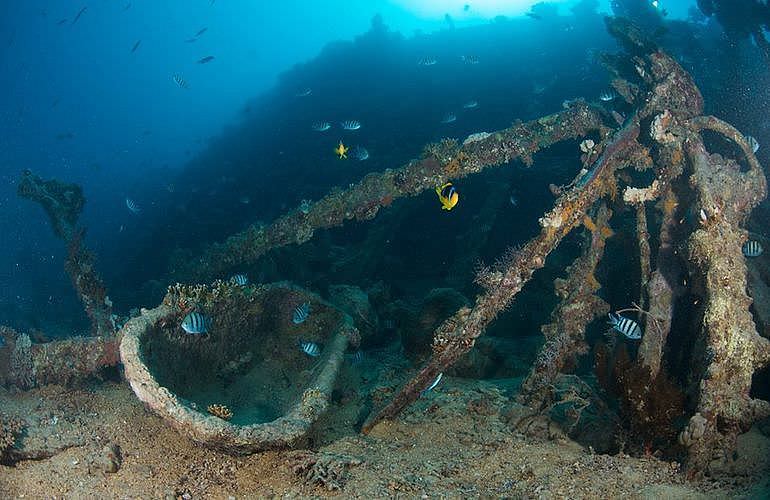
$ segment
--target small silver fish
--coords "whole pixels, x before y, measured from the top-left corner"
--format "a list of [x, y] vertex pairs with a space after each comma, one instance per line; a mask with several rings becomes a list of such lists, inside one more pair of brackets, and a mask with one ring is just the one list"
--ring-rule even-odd
[[357, 130], [361, 128], [361, 123], [355, 120], [346, 120], [348, 121], [344, 121], [340, 124], [343, 129], [352, 131], [353, 130]]
[[609, 313], [609, 324], [616, 330], [628, 338], [635, 340], [641, 339], [642, 335], [642, 332], [639, 326], [635, 321], [618, 314]]
[[181, 326], [184, 331], [189, 334], [203, 334], [208, 333], [212, 323], [211, 318], [199, 312], [191, 312], [182, 320]]
[[321, 351], [320, 347], [314, 342], [300, 342], [300, 347], [303, 352], [309, 356], [313, 357], [317, 357], [320, 355]]
[[292, 317], [292, 322], [295, 324], [299, 324], [304, 323], [309, 316], [310, 312], [310, 307], [309, 303], [305, 302], [294, 309]]
[[511, 205], [511, 206], [515, 207], [518, 205], [518, 201], [515, 195], [515, 194], [512, 193], [509, 197], [509, 201]]
[[474, 100], [472, 100], [463, 104], [463, 108], [466, 109], [474, 109], [478, 107], [478, 102]]
[[241, 286], [244, 286], [248, 284], [248, 279], [247, 275], [243, 274], [235, 274], [230, 280], [233, 284]]
[[332, 127], [331, 126], [328, 122], [317, 122], [312, 125], [312, 129], [315, 131], [319, 132], [323, 132], [328, 130]]
[[134, 214], [138, 214], [141, 212], [141, 208], [131, 199], [130, 198], [126, 198], [125, 203], [130, 212]]
[[452, 113], [446, 113], [443, 117], [441, 121], [442, 124], [447, 124], [452, 123], [456, 121], [456, 116]]
[[369, 157], [369, 153], [367, 149], [361, 146], [357, 146], [352, 150], [352, 155], [356, 160], [363, 161], [367, 160]]
[[312, 93], [312, 89], [308, 88], [296, 94], [295, 93], [296, 97], [306, 97], [311, 95]]
[[742, 247], [742, 252], [744, 256], [749, 257], [757, 257], [763, 254], [763, 247], [758, 241], [754, 240], [748, 240]]
[[760, 146], [758, 142], [753, 136], [749, 135], [745, 137], [748, 143], [751, 148], [753, 153], [755, 153], [759, 150]]
[[178, 74], [173, 74], [172, 79], [176, 85], [180, 87], [185, 89], [189, 88], [189, 85], [186, 80], [185, 80]]
[[432, 390], [438, 385], [441, 380], [443, 376], [443, 372], [440, 372], [437, 377], [427, 388], [422, 391], [421, 390], [420, 396], [424, 395]]

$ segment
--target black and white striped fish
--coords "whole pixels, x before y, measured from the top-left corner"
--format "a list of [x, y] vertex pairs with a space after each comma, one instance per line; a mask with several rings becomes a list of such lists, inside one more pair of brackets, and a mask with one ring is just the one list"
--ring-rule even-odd
[[363, 362], [364, 358], [364, 354], [362, 350], [359, 349], [353, 354], [351, 358], [351, 362], [353, 365], [357, 365]]
[[292, 320], [294, 324], [300, 324], [304, 322], [309, 316], [310, 312], [310, 307], [309, 303], [305, 302], [294, 309], [293, 313]]
[[191, 312], [182, 320], [181, 326], [184, 331], [189, 334], [203, 334], [208, 333], [212, 322], [210, 317], [198, 312]]
[[747, 257], [756, 257], [760, 256], [763, 252], [763, 247], [758, 241], [754, 240], [749, 240], [743, 244], [742, 249], [742, 253]]
[[236, 274], [230, 279], [231, 283], [236, 284], [234, 285], [244, 286], [248, 284], [248, 279], [247, 275], [243, 274]]
[[321, 350], [317, 343], [313, 342], [300, 342], [300, 347], [303, 352], [309, 356], [313, 357], [317, 357], [321, 354]]
[[175, 74], [172, 76], [172, 80], [181, 88], [182, 88], [186, 89], [190, 87], [186, 80], [184, 80], [179, 74]]
[[635, 321], [618, 314], [609, 313], [609, 324], [611, 324], [613, 328], [628, 338], [635, 340], [641, 339], [642, 335], [642, 332], [639, 326]]
[[361, 125], [359, 121], [355, 120], [347, 120], [340, 123], [341, 127], [345, 130], [357, 130], [361, 128]]
[[613, 100], [618, 96], [617, 92], [613, 89], [609, 89], [609, 90], [602, 92], [599, 97], [601, 101], [606, 102], [612, 101]]
[[131, 199], [130, 198], [126, 198], [125, 202], [127, 207], [133, 214], [137, 214], [141, 212], [141, 208]]
[[751, 148], [753, 153], [755, 153], [759, 150], [760, 146], [757, 140], [752, 135], [748, 135], [745, 137], [748, 143]]

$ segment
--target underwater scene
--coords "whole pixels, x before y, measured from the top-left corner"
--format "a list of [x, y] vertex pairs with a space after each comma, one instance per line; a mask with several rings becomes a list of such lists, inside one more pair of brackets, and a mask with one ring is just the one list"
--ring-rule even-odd
[[770, 6], [766, 0], [287, 0], [276, 2], [245, 0], [45, 0], [0, 4], [0, 380], [0, 498], [139, 498], [188, 499], [307, 498], [770, 498], [770, 250], [770, 205], [766, 199], [770, 120]]

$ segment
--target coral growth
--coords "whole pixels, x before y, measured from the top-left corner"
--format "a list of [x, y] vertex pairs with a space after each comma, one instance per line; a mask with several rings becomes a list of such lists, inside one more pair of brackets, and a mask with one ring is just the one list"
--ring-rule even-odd
[[300, 477], [306, 484], [321, 487], [329, 491], [341, 491], [347, 481], [349, 467], [361, 464], [360, 459], [342, 455], [327, 453], [317, 453], [309, 451], [299, 451], [292, 454], [289, 458], [289, 464], [294, 474]]
[[207, 407], [207, 412], [212, 415], [228, 422], [233, 416], [233, 412], [225, 405], [219, 404], [212, 404]]
[[17, 439], [24, 430], [25, 426], [24, 422], [19, 419], [11, 417], [4, 413], [0, 413], [0, 464], [5, 465], [11, 463], [11, 456]]

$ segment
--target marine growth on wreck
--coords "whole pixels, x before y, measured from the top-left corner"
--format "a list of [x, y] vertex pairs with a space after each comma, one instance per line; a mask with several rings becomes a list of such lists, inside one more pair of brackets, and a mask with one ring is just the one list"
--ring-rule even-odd
[[[556, 4], [538, 3], [519, 18], [466, 27], [460, 21], [479, 7], [467, 3], [439, 32], [406, 38], [374, 18], [370, 30], [350, 44], [328, 46], [315, 60], [288, 71], [261, 101], [265, 116], [250, 117], [217, 140], [168, 185], [160, 206], [126, 197], [121, 210], [144, 222], [119, 226], [127, 261], [148, 260], [147, 266], [101, 266], [81, 219], [89, 192], [60, 173], [49, 177], [24, 168], [17, 182], [18, 195], [41, 206], [66, 255], [63, 267], [91, 325], [79, 333], [52, 335], [17, 318], [0, 328], [0, 488], [18, 496], [161, 495], [179, 498], [289, 494], [382, 497], [392, 495], [570, 497], [701, 494], [763, 496], [770, 457], [770, 285], [767, 261], [767, 193], [762, 130], [746, 128], [756, 110], [739, 108], [744, 97], [724, 72], [736, 43], [756, 58], [754, 80], [767, 82], [767, 9], [763, 2], [696, 2], [685, 17], [670, 17], [665, 2], [617, 0], [605, 17], [591, 0], [582, 0], [565, 13]], [[437, 99], [379, 139], [376, 112], [334, 116], [331, 104], [312, 101], [351, 79], [330, 74], [332, 65], [375, 57], [383, 67], [368, 77], [392, 111], [418, 105], [392, 83], [408, 73]], [[608, 35], [571, 70], [605, 86], [583, 96], [588, 85], [546, 69], [537, 73], [506, 65], [478, 40], [486, 36], [500, 45], [535, 32], [570, 57], [569, 39], [602, 29]], [[504, 114], [492, 90], [452, 91], [474, 79], [488, 82], [503, 67], [514, 76], [498, 76], [509, 87], [526, 78], [528, 104], [517, 117]], [[65, 479], [31, 487], [43, 467], [58, 470]], [[195, 79], [173, 73], [175, 91], [194, 91]], [[251, 187], [252, 164], [263, 150], [267, 166]], [[301, 120], [304, 128], [292, 143], [280, 129]], [[443, 92], [454, 97], [453, 111], [436, 111]], [[725, 39], [710, 65], [695, 59]], [[203, 28], [183, 42], [195, 46], [211, 35]], [[195, 65], [216, 65], [223, 58], [201, 54]], [[361, 106], [366, 97], [347, 92], [345, 98]], [[85, 7], [68, 23], [86, 22]], [[297, 152], [301, 134], [312, 151]], [[198, 184], [211, 188], [206, 202]], [[148, 45], [135, 41], [131, 55]]]

